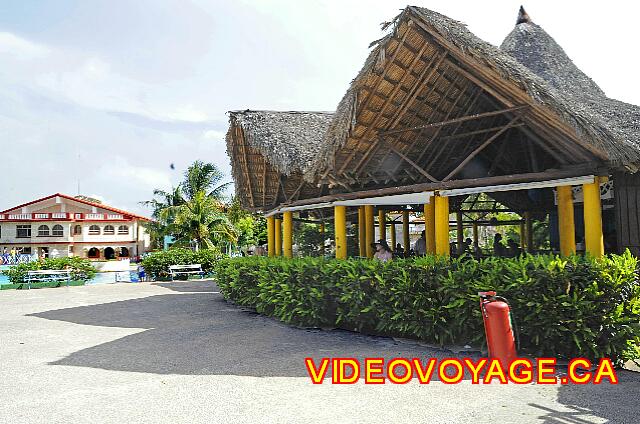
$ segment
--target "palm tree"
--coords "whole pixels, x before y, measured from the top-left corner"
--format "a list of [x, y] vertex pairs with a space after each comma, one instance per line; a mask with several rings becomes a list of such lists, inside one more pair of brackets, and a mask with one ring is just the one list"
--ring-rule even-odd
[[190, 245], [194, 241], [196, 251], [202, 246], [210, 248], [223, 242], [237, 242], [238, 235], [236, 230], [220, 207], [219, 202], [202, 191], [194, 193], [193, 198], [179, 206], [163, 209], [162, 218], [169, 216], [175, 217], [170, 229], [176, 236], [176, 245]]
[[205, 245], [211, 248], [215, 243], [228, 242], [236, 242], [238, 235], [235, 229], [224, 212], [226, 199], [225, 192], [231, 183], [221, 183], [225, 174], [214, 164], [196, 161], [185, 170], [183, 181], [170, 191], [154, 190], [154, 199], [141, 203], [153, 209], [152, 216], [155, 221], [147, 226], [153, 238], [161, 239], [164, 235], [170, 235], [174, 237], [177, 245], [189, 245], [192, 241], [196, 241], [196, 248]]

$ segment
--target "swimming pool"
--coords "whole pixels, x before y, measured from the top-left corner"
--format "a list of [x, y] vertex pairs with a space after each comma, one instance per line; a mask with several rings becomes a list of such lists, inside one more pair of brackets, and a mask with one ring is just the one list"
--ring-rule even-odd
[[[120, 282], [138, 282], [137, 273], [134, 271], [111, 271], [107, 272], [97, 272], [93, 278], [86, 282], [86, 285], [102, 284], [106, 284]], [[9, 284], [10, 282], [7, 276], [1, 273], [0, 274], [0, 285]], [[0, 271], [9, 268], [6, 266], [0, 266]]]

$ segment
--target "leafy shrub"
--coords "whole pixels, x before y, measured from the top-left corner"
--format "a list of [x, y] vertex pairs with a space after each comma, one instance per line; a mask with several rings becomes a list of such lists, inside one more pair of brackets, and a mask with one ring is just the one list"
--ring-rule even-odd
[[204, 272], [207, 273], [212, 272], [216, 263], [222, 256], [219, 249], [202, 249], [197, 251], [181, 248], [174, 248], [164, 251], [160, 251], [154, 252], [148, 255], [142, 260], [142, 264], [146, 272], [158, 279], [165, 279], [169, 278], [169, 266], [174, 265], [178, 265], [201, 264]]
[[490, 258], [478, 261], [465, 257], [454, 259], [430, 257], [392, 261], [385, 263], [373, 260], [328, 260], [320, 258], [289, 259], [256, 257], [222, 259], [216, 266], [216, 276], [222, 295], [241, 305], [253, 307], [259, 312], [293, 324], [307, 326], [333, 326], [372, 333], [416, 338], [438, 344], [484, 343], [484, 331], [477, 292], [494, 289], [510, 303], [522, 351], [537, 356], [557, 356], [567, 358], [581, 356], [593, 358], [608, 357], [619, 363], [623, 360], [640, 357], [640, 285], [636, 269], [637, 261], [629, 252], [596, 260], [587, 257], [525, 256], [518, 258]]
[[23, 283], [28, 271], [39, 270], [59, 270], [71, 268], [71, 280], [85, 281], [90, 279], [95, 275], [96, 270], [92, 265], [89, 259], [77, 257], [62, 257], [60, 258], [47, 258], [32, 262], [19, 264], [14, 266], [10, 266], [8, 269], [3, 271], [3, 274], [7, 275], [12, 284]]

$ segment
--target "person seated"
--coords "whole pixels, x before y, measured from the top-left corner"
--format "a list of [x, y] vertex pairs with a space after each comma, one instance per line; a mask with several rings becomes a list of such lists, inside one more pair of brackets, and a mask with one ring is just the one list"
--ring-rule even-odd
[[383, 262], [389, 261], [393, 259], [393, 255], [391, 250], [386, 241], [381, 239], [376, 243], [374, 245], [375, 251], [374, 258], [379, 260]]
[[507, 253], [509, 257], [516, 257], [520, 255], [521, 254], [521, 250], [519, 245], [513, 239], [509, 239], [508, 242], [508, 246]]
[[458, 250], [458, 254], [461, 255], [466, 254], [470, 254], [471, 252], [470, 248], [471, 248], [472, 241], [470, 238], [466, 238], [463, 242], [459, 247]]
[[507, 251], [505, 246], [502, 243], [502, 236], [500, 233], [496, 233], [494, 237], [494, 241], [493, 250], [495, 256], [499, 257], [503, 257], [507, 255]]
[[404, 249], [400, 243], [396, 243], [398, 244], [395, 246], [394, 256], [398, 257], [399, 258], [404, 258], [405, 256], [405, 254]]

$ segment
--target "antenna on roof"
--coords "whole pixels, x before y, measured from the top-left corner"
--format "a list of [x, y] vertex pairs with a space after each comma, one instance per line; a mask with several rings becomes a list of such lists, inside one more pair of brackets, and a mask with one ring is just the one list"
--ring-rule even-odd
[[516, 25], [523, 23], [531, 23], [531, 20], [529, 16], [525, 10], [523, 6], [520, 6], [519, 12], [517, 20]]

